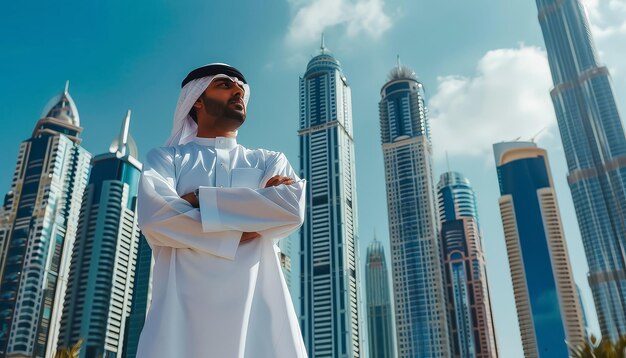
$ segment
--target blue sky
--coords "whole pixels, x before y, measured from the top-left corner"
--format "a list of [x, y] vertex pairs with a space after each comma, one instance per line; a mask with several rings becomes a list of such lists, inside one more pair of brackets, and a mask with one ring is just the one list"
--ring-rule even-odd
[[[0, 21], [0, 118], [6, 130], [0, 133], [0, 191], [8, 191], [20, 141], [28, 138], [47, 101], [62, 90], [67, 79], [83, 125], [83, 146], [94, 154], [105, 152], [118, 131], [127, 109], [132, 109], [131, 132], [138, 144], [141, 158], [150, 148], [161, 145], [168, 136], [181, 81], [189, 70], [209, 62], [229, 62], [242, 70], [252, 85], [248, 119], [240, 131], [239, 142], [249, 147], [264, 147], [285, 152], [295, 167], [298, 162], [298, 78], [304, 73], [308, 60], [318, 52], [320, 32], [326, 33], [326, 45], [341, 63], [352, 90], [355, 140], [361, 260], [375, 230], [380, 241], [388, 242], [385, 188], [378, 119], [379, 91], [399, 54], [402, 63], [414, 69], [426, 88], [435, 152], [435, 182], [446, 168], [445, 152], [449, 152], [449, 168], [467, 175], [476, 190], [483, 233], [497, 336], [501, 357], [523, 357], [497, 201], [499, 195], [491, 144], [503, 140], [536, 138], [538, 144], [548, 150], [576, 281], [582, 290], [592, 329], [598, 331], [591, 297], [586, 278], [587, 266], [565, 176], [566, 166], [548, 93], [551, 84], [534, 1], [442, 1], [356, 0], [182, 1], [91, 2], [6, 2]], [[626, 112], [626, 0], [583, 0], [588, 9], [601, 60], [612, 70], [618, 106]]]

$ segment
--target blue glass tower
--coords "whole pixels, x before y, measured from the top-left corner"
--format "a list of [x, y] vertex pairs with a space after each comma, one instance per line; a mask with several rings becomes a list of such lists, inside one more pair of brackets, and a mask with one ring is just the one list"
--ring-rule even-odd
[[301, 328], [309, 356], [316, 357], [351, 358], [361, 357], [361, 336], [357, 263], [358, 259], [357, 210], [355, 175], [355, 162], [352, 124], [351, 91], [338, 61], [328, 51], [322, 43], [321, 52], [309, 61], [305, 74], [300, 79], [300, 123], [299, 128], [301, 177], [308, 180], [306, 216], [301, 232], [301, 283]]
[[568, 179], [589, 267], [588, 279], [593, 295], [602, 335], [613, 340], [626, 333], [626, 139], [614, 97], [608, 68], [599, 65], [585, 12], [579, 0], [537, 0], [539, 19], [543, 33], [554, 85], [551, 94], [569, 170]]
[[123, 123], [119, 136], [112, 144], [109, 153], [99, 155], [93, 158], [90, 178], [83, 200], [83, 204], [79, 221], [77, 237], [71, 259], [71, 265], [59, 337], [59, 347], [68, 347], [83, 339], [80, 352], [80, 358], [121, 356], [127, 320], [130, 312], [139, 238], [140, 234], [135, 214], [138, 185], [142, 165], [137, 160], [137, 149], [129, 133], [130, 110]]
[[31, 137], [21, 143], [11, 188], [5, 198], [0, 259], [0, 357], [51, 357], [55, 352], [69, 268], [69, 259], [74, 243], [83, 193], [87, 184], [91, 155], [81, 147], [79, 114], [67, 86], [64, 91], [50, 100], [34, 129]]
[[367, 253], [365, 274], [366, 278], [366, 296], [368, 327], [369, 358], [390, 358], [394, 357], [393, 327], [393, 322], [390, 293], [387, 268], [383, 245], [375, 239], [367, 248]]
[[448, 172], [441, 175], [437, 188], [438, 203], [441, 228], [441, 246], [444, 269], [444, 280], [446, 287], [447, 309], [451, 346], [451, 356], [462, 358], [494, 358], [498, 357], [496, 340], [486, 270], [486, 266], [481, 232], [479, 226], [476, 205], [476, 197], [468, 179], [455, 172]]
[[511, 273], [524, 354], [528, 358], [569, 358], [568, 343], [572, 348], [584, 343], [584, 332], [582, 310], [574, 282], [546, 152], [530, 142], [495, 143], [494, 150], [501, 196], [499, 201]]
[[146, 239], [142, 234], [139, 238], [134, 282], [132, 292], [132, 298], [130, 314], [126, 322], [126, 325], [122, 358], [134, 358], [136, 357], [139, 340], [141, 332], [144, 326], [151, 299], [152, 265], [152, 251]]
[[399, 357], [415, 358], [449, 357], [449, 341], [446, 320], [444, 290], [441, 259], [438, 237], [437, 207], [432, 174], [432, 151], [429, 130], [427, 111], [424, 101], [424, 89], [412, 70], [399, 65], [391, 71], [387, 83], [382, 87], [379, 108], [382, 147], [384, 155], [394, 297], [397, 353]]

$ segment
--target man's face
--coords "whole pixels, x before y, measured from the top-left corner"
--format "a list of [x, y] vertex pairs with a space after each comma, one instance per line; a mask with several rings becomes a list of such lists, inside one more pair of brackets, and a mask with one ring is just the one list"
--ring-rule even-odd
[[238, 122], [240, 126], [245, 120], [246, 116], [246, 107], [243, 99], [244, 93], [244, 89], [238, 84], [227, 78], [219, 78], [211, 82], [199, 99], [202, 103], [202, 110], [210, 117], [220, 120], [232, 120]]

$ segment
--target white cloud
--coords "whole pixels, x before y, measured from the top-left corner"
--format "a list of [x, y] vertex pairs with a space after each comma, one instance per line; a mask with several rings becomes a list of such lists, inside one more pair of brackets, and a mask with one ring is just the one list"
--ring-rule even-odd
[[286, 40], [287, 44], [291, 46], [307, 46], [320, 40], [321, 33], [328, 28], [339, 26], [343, 27], [347, 35], [352, 38], [359, 36], [363, 34], [374, 39], [378, 38], [391, 27], [391, 18], [385, 13], [383, 0], [312, 0], [308, 1], [300, 0], [287, 0], [295, 10], [295, 14], [290, 24]]
[[438, 78], [438, 89], [428, 102], [430, 110], [430, 119], [435, 156], [441, 159], [444, 149], [451, 155], [466, 156], [491, 156], [492, 144], [500, 141], [513, 140], [519, 137], [528, 140], [544, 128], [542, 135], [549, 134], [556, 125], [555, 115], [549, 94], [551, 86], [551, 77], [545, 52], [538, 47], [527, 47], [523, 45], [516, 49], [499, 49], [487, 52], [478, 63], [475, 76], [469, 77], [451, 75]]

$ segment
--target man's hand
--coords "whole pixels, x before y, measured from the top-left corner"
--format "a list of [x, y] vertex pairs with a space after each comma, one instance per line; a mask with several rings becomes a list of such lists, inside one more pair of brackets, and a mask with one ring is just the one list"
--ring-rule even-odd
[[189, 202], [192, 207], [197, 208], [199, 207], [199, 202], [194, 192], [191, 192], [181, 196], [181, 198]]
[[283, 184], [287, 185], [291, 185], [295, 183], [294, 179], [290, 177], [285, 177], [278, 175], [275, 176], [269, 179], [265, 186], [265, 188], [276, 186]]
[[240, 244], [243, 244], [252, 240], [260, 237], [261, 236], [259, 233], [255, 232], [243, 232], [241, 237]]

